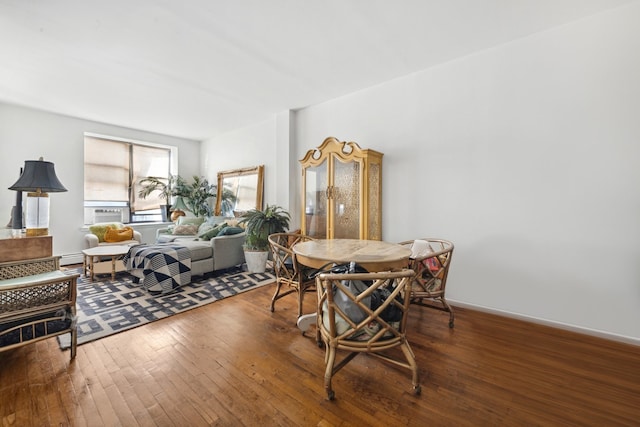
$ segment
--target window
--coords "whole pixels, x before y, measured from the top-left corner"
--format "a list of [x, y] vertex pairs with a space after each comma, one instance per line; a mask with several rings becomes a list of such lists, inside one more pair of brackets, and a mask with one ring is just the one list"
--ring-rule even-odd
[[167, 179], [172, 173], [172, 165], [177, 153], [177, 147], [157, 145], [89, 134], [85, 134], [84, 143], [84, 188], [85, 224], [109, 221], [130, 222], [160, 221], [162, 217], [159, 206], [168, 203], [156, 191], [145, 199], [138, 197], [140, 179], [149, 176], [153, 176]]

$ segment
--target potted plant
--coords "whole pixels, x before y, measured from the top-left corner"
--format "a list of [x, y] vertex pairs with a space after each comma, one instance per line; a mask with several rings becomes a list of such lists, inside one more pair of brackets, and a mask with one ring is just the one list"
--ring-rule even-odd
[[209, 184], [207, 179], [202, 177], [194, 176], [192, 183], [188, 183], [179, 176], [176, 182], [174, 192], [176, 196], [181, 196], [189, 209], [195, 216], [211, 216], [212, 212], [212, 208], [209, 202], [209, 199], [216, 196], [217, 192], [217, 186], [213, 184]]
[[257, 273], [265, 272], [269, 249], [268, 235], [287, 231], [291, 217], [290, 214], [281, 207], [276, 205], [267, 205], [264, 210], [253, 209], [249, 211], [240, 219], [240, 223], [245, 223], [246, 233], [244, 248], [247, 267], [250, 272]]
[[139, 181], [141, 188], [138, 193], [139, 197], [144, 199], [149, 196], [152, 192], [157, 191], [159, 192], [159, 197], [165, 201], [165, 204], [160, 206], [163, 217], [163, 222], [168, 221], [168, 214], [171, 203], [171, 198], [174, 194], [174, 188], [176, 184], [181, 178], [176, 175], [172, 175], [167, 178], [152, 176], [147, 176]]

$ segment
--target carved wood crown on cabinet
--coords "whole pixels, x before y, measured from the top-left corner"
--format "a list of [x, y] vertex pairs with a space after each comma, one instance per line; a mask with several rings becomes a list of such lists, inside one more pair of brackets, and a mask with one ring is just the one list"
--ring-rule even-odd
[[382, 153], [369, 149], [362, 149], [356, 142], [342, 142], [334, 137], [329, 137], [318, 147], [308, 151], [302, 160], [302, 207], [301, 232], [315, 238], [347, 238], [381, 240], [382, 234], [381, 226], [382, 194]]

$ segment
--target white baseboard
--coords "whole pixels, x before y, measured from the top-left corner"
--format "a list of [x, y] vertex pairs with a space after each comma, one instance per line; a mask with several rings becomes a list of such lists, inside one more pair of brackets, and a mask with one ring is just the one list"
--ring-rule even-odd
[[74, 254], [69, 254], [61, 255], [60, 261], [60, 265], [64, 266], [65, 265], [78, 264], [82, 264], [83, 262], [83, 254], [81, 253], [72, 253]]
[[467, 303], [449, 299], [447, 300], [451, 305], [489, 313], [512, 318], [565, 330], [606, 339], [625, 343], [640, 346], [640, 339], [601, 331], [558, 322], [515, 313]]

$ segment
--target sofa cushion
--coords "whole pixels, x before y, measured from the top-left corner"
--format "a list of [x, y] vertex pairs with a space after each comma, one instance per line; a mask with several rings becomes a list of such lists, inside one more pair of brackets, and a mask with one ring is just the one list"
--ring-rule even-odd
[[213, 248], [209, 242], [199, 241], [181, 241], [177, 244], [186, 247], [190, 250], [191, 254], [191, 258], [192, 262], [210, 258], [213, 256]]
[[181, 235], [164, 234], [159, 236], [158, 236], [156, 240], [156, 243], [164, 243], [188, 241], [197, 239], [197, 237], [192, 235], [185, 235], [181, 236]]
[[124, 227], [120, 229], [112, 228], [111, 226], [107, 226], [104, 236], [104, 241], [108, 243], [124, 242], [125, 241], [133, 240], [133, 229], [130, 227]]

